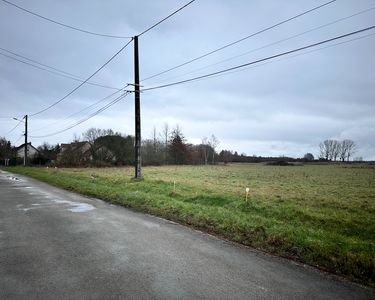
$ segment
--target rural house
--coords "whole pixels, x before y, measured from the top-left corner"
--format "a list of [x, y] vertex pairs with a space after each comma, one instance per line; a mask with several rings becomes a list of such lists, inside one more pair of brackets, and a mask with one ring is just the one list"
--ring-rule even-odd
[[86, 141], [81, 142], [75, 142], [68, 144], [61, 144], [61, 150], [57, 157], [58, 164], [68, 166], [84, 166], [94, 162], [114, 162], [116, 159], [114, 153], [105, 146], [98, 143], [91, 144]]
[[[28, 153], [27, 157], [30, 159], [32, 159], [36, 157], [39, 153], [38, 149], [31, 145], [31, 142], [27, 144], [27, 153]], [[16, 156], [19, 158], [24, 158], [25, 144], [22, 144], [16, 148]]]
[[61, 148], [60, 152], [57, 157], [57, 163], [65, 165], [78, 166], [85, 165], [93, 159], [91, 151], [91, 146], [89, 142], [82, 141], [84, 142], [74, 142], [66, 144], [61, 143]]

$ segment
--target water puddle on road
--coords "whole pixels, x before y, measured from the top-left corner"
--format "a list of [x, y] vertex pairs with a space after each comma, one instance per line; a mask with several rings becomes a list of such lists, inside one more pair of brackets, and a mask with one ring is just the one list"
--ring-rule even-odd
[[[65, 200], [61, 200], [51, 199], [53, 195], [44, 195], [45, 198], [57, 204], [64, 204], [68, 206], [67, 209], [68, 210], [75, 213], [82, 213], [90, 211], [96, 209], [93, 205], [86, 203], [80, 202], [76, 202]], [[0, 174], [4, 174], [7, 178], [7, 179], [18, 183], [14, 185], [16, 189], [32, 189], [36, 190], [33, 186], [24, 185], [27, 181], [14, 176], [7, 172], [0, 170]], [[38, 203], [32, 203], [30, 207], [25, 207], [21, 204], [16, 205], [17, 209], [21, 210], [26, 212], [30, 210], [39, 209], [52, 206], [51, 205], [42, 201], [42, 204]], [[41, 192], [36, 193], [28, 192], [29, 195], [36, 195]]]
[[[69, 200], [53, 200], [51, 201], [57, 204], [64, 204], [64, 208], [72, 212], [77, 213], [82, 213], [90, 211], [95, 209], [96, 208], [92, 205], [86, 203], [67, 201]], [[48, 208], [52, 208], [54, 207], [53, 203], [49, 203], [45, 202], [43, 203], [33, 203], [32, 202], [31, 207], [26, 207], [25, 208], [23, 204], [20, 204], [16, 205], [17, 209], [22, 211], [27, 212], [31, 210]]]
[[96, 208], [92, 205], [86, 203], [82, 203], [78, 202], [78, 203], [66, 200], [53, 200], [53, 202], [61, 204], [67, 204], [73, 207], [67, 209], [72, 212], [78, 212], [78, 213], [90, 211], [95, 209]]
[[70, 211], [75, 212], [85, 212], [90, 211], [96, 208], [92, 206], [92, 205], [84, 203], [78, 203], [76, 204], [78, 205], [73, 208], [69, 209]]
[[145, 221], [141, 223], [143, 224], [141, 225], [143, 225], [150, 229], [157, 228], [161, 227], [160, 226], [160, 225], [156, 223], [153, 223]]
[[32, 207], [28, 208], [23, 208], [18, 210], [21, 210], [25, 212], [27, 212], [27, 211], [35, 209], [37, 207]]

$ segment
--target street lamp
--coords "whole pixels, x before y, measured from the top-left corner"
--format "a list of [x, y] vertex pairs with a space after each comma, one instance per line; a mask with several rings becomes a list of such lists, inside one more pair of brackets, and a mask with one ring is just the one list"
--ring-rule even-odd
[[13, 117], [13, 120], [19, 121], [25, 123], [23, 120], [25, 117], [22, 119], [21, 120], [15, 117]]

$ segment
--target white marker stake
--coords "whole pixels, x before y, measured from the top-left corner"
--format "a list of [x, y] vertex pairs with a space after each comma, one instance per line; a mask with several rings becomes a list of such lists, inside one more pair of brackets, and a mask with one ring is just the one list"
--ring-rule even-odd
[[248, 197], [249, 191], [250, 190], [247, 186], [246, 191], [246, 203], [248, 201]]

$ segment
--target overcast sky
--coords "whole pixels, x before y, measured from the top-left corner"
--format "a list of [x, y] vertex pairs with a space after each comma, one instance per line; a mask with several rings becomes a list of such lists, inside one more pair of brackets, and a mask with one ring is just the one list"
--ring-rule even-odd
[[[151, 138], [153, 125], [160, 132], [165, 122], [173, 127], [178, 123], [189, 142], [198, 144], [202, 137], [214, 134], [220, 141], [219, 149], [230, 149], [250, 155], [285, 156], [301, 157], [308, 151], [318, 156], [318, 144], [325, 139], [353, 139], [359, 147], [355, 156], [375, 160], [375, 29], [361, 34], [260, 64], [222, 76], [141, 93], [142, 138]], [[50, 73], [11, 59], [3, 54], [27, 61], [4, 51], [7, 50], [86, 79], [129, 40], [94, 36], [71, 30], [43, 20], [0, 1], [0, 62], [0, 134], [18, 145], [22, 143], [23, 124], [7, 134], [18, 122], [5, 117], [21, 117], [26, 114], [33, 114], [58, 100], [77, 86], [79, 82]], [[322, 0], [300, 1], [198, 0], [174, 16], [139, 38], [141, 80], [232, 42], [326, 2]], [[141, 83], [145, 88], [202, 75], [245, 63], [370, 26], [375, 25], [375, 9], [363, 13], [319, 29], [315, 28], [352, 15], [375, 6], [374, 0], [338, 0], [333, 3], [306, 15], [192, 63]], [[31, 0], [27, 1], [9, 0], [14, 3], [43, 16], [90, 31], [121, 36], [135, 36], [189, 1], [172, 0], [102, 1], [96, 0], [74, 1]], [[68, 119], [66, 118], [110, 94], [115, 90], [89, 85], [85, 85], [62, 102], [45, 112], [29, 118], [29, 136], [41, 136], [54, 133], [86, 117], [115, 98], [109, 99]], [[127, 134], [134, 134], [134, 93], [124, 99], [99, 115], [78, 126], [59, 134], [42, 138], [29, 138], [35, 147], [46, 141], [50, 143], [64, 143], [72, 141], [74, 133], [79, 135], [90, 127], [109, 128]], [[133, 43], [90, 81], [111, 87], [120, 88], [133, 81]], [[274, 43], [312, 29], [314, 30], [279, 43]], [[331, 47], [326, 46], [356, 38], [356, 40]]]

